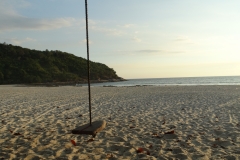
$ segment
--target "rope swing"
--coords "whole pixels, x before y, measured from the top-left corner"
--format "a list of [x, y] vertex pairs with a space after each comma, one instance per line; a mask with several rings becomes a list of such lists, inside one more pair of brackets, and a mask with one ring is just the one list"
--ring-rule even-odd
[[87, 0], [85, 0], [85, 7], [86, 25], [86, 34], [87, 52], [87, 60], [88, 78], [88, 86], [89, 104], [89, 118], [90, 122], [91, 123], [80, 126], [73, 130], [72, 131], [73, 134], [88, 134], [93, 136], [94, 137], [95, 137], [97, 133], [104, 129], [106, 125], [106, 121], [95, 121], [92, 123], [91, 106], [91, 93], [90, 76], [90, 69], [89, 52], [89, 43], [88, 26], [88, 10], [87, 5], [88, 7]]
[[91, 95], [90, 80], [90, 69], [89, 54], [89, 43], [88, 28], [88, 11], [87, 4], [87, 0], [85, 0], [85, 8], [86, 24], [86, 36], [87, 52], [87, 61], [88, 77], [88, 86], [89, 102], [89, 111], [90, 123], [90, 127], [92, 124], [91, 109]]

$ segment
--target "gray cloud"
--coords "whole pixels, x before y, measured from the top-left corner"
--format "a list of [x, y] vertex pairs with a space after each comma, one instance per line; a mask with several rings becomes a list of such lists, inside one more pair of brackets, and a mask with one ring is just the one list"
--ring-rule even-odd
[[174, 41], [176, 42], [190, 44], [195, 44], [189, 37], [185, 36], [179, 36], [175, 38]]
[[189, 40], [187, 38], [183, 38], [179, 37], [173, 40], [175, 41], [184, 42]]
[[0, 24], [0, 29], [1, 31], [18, 30], [47, 30], [60, 28], [72, 26], [76, 21], [72, 18], [67, 18], [49, 19], [37, 19], [25, 17], [18, 15], [5, 15], [1, 14], [0, 19], [1, 23]]
[[119, 27], [126, 28], [130, 28], [136, 25], [132, 24], [125, 24], [123, 25], [118, 25]]
[[185, 53], [185, 51], [179, 51], [165, 50], [157, 50], [147, 49], [145, 50], [137, 50], [136, 52], [144, 54], [145, 53], [146, 54], [157, 55], [161, 55], [174, 54], [178, 54]]
[[153, 50], [150, 49], [146, 50], [139, 50], [136, 52], [147, 53], [156, 53], [164, 51], [162, 50]]
[[[87, 40], [85, 39], [81, 41], [78, 43], [86, 45]], [[89, 44], [93, 44], [94, 43], [90, 40], [89, 39]]]
[[143, 41], [139, 38], [135, 36], [131, 39], [136, 42], [140, 42]]
[[99, 27], [95, 26], [93, 26], [89, 28], [94, 31], [103, 33], [107, 35], [114, 36], [121, 36], [125, 34], [123, 31], [115, 29], [112, 29], [100, 27], [98, 26]]
[[117, 50], [113, 52], [115, 52], [114, 55], [118, 54], [116, 55], [131, 56], [150, 56], [148, 55], [153, 56], [166, 55], [170, 55], [183, 54], [187, 52], [185, 51], [180, 51], [164, 50], [156, 50], [150, 49], [147, 49], [143, 50], [137, 50], [133, 51], [129, 50]]
[[[71, 26], [76, 23], [76, 20], [73, 18], [66, 18], [48, 19], [41, 19], [25, 17], [17, 13], [13, 7], [11, 6], [16, 6], [16, 4], [14, 5], [10, 5], [10, 3], [8, 1], [4, 0], [0, 2], [0, 31], [22, 30], [47, 30], [59, 28], [67, 27]], [[29, 6], [27, 5], [25, 1], [21, 0], [19, 1], [18, 1], [20, 6], [25, 7]], [[17, 1], [13, 1], [14, 3]]]
[[22, 43], [29, 42], [35, 42], [36, 40], [37, 39], [33, 39], [28, 37], [27, 38], [21, 39], [15, 38], [5, 39], [5, 41], [9, 42], [14, 45], [21, 45]]

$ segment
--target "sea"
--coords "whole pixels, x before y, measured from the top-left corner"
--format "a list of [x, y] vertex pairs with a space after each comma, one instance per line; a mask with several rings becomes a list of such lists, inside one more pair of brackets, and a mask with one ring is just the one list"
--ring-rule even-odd
[[96, 83], [91, 83], [91, 86], [135, 86], [140, 86], [151, 85], [156, 86], [175, 85], [219, 85], [240, 85], [240, 76], [218, 76], [216, 77], [193, 77], [173, 78], [156, 78], [136, 79], [127, 79], [127, 81], [116, 82]]

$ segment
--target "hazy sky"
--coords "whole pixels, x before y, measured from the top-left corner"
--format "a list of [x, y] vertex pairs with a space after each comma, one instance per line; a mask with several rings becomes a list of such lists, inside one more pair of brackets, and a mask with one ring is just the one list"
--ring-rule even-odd
[[[89, 18], [90, 60], [97, 62], [103, 63], [114, 69], [118, 75], [124, 78], [150, 78], [173, 77], [217, 76], [240, 75], [240, 0], [143, 0], [88, 0]], [[32, 49], [41, 50], [59, 50], [74, 54], [80, 57], [86, 58], [85, 25], [85, 0], [0, 0], [0, 41]]]

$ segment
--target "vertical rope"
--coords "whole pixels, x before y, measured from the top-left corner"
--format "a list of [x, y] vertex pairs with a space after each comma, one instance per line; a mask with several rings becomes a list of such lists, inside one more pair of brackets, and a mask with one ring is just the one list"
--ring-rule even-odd
[[85, 7], [86, 23], [86, 35], [87, 51], [87, 59], [88, 75], [88, 85], [89, 101], [89, 109], [90, 123], [90, 127], [92, 124], [91, 109], [91, 96], [90, 81], [90, 69], [89, 54], [89, 44], [88, 29], [88, 15], [87, 4], [87, 0], [85, 0]]

